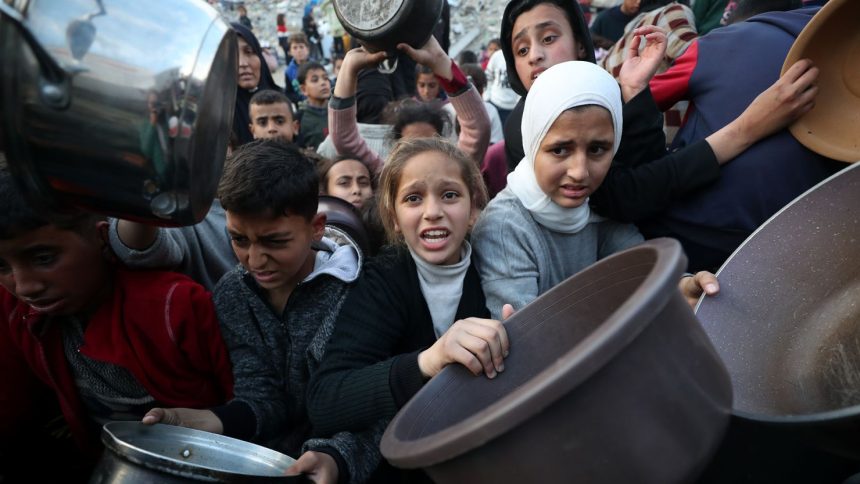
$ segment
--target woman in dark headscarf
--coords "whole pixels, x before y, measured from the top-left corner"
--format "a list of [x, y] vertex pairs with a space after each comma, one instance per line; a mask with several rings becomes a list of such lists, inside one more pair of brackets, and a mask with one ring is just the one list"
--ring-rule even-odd
[[254, 34], [248, 29], [242, 25], [234, 22], [230, 25], [237, 34], [239, 57], [237, 79], [237, 93], [233, 124], [233, 131], [239, 146], [253, 140], [249, 127], [250, 122], [249, 109], [249, 102], [254, 93], [261, 89], [281, 90], [275, 83], [263, 57], [260, 45]]

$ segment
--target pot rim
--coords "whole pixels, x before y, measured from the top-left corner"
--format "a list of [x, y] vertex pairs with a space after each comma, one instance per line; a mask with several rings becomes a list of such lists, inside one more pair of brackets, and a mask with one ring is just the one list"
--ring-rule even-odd
[[[610, 256], [576, 274], [541, 296], [546, 297], [555, 292], [568, 291], [568, 281], [585, 277], [594, 272], [596, 266], [615, 259], [626, 257], [633, 251], [650, 251], [656, 255], [652, 267], [633, 293], [593, 331], [550, 365], [513, 391], [482, 410], [442, 430], [413, 440], [403, 441], [396, 436], [396, 429], [401, 420], [417, 405], [415, 396], [396, 415], [386, 430], [381, 443], [382, 454], [398, 467], [413, 468], [432, 466], [464, 454], [509, 431], [556, 402], [573, 388], [588, 380], [591, 376], [609, 364], [617, 354], [634, 341], [673, 297], [681, 297], [676, 288], [677, 280], [687, 262], [679, 242], [673, 239], [660, 238], [650, 240], [630, 249]], [[590, 284], [599, 284], [616, 274], [611, 273]], [[443, 374], [439, 374], [424, 387], [423, 391]], [[442, 372], [453, 371], [453, 365]]]
[[[361, 29], [348, 22], [345, 22], [339, 6], [339, 2], [335, 1], [333, 3], [336, 16], [343, 26], [345, 30], [358, 40], [361, 45], [373, 48], [378, 51], [378, 45], [380, 41], [384, 41], [391, 36], [390, 26], [398, 23], [409, 17], [418, 6], [418, 2], [422, 3], [425, 8], [428, 2], [436, 2], [431, 6], [433, 9], [434, 25], [442, 15], [444, 5], [441, 0], [404, 0], [396, 12], [389, 21], [376, 28], [370, 29]], [[422, 46], [434, 34], [431, 28], [427, 36], [421, 42]], [[420, 48], [421, 44], [417, 46], [413, 45], [412, 48]]]
[[[288, 458], [284, 465], [293, 463], [293, 459], [276, 451], [234, 438], [194, 429], [163, 424], [144, 425], [139, 422], [123, 421], [113, 421], [105, 424], [102, 429], [102, 441], [107, 449], [117, 458], [155, 471], [167, 473], [172, 475], [206, 481], [219, 482], [224, 481], [285, 482], [285, 475], [245, 474], [184, 461], [154, 452], [125, 441], [120, 436], [123, 431], [137, 430], [150, 431], [167, 430], [167, 435], [180, 432], [200, 440], [212, 441], [217, 438], [222, 447], [243, 447], [254, 450], [255, 457], [268, 456], [271, 463]], [[259, 457], [256, 461], [265, 461]]]

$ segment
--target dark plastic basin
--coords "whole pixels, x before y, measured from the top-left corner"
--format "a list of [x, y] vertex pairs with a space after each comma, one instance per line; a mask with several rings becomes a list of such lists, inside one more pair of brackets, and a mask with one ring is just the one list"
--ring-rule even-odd
[[720, 295], [701, 301], [697, 314], [729, 370], [735, 394], [734, 412], [738, 417], [791, 432], [828, 450], [860, 459], [860, 322], [860, 168], [855, 164], [825, 180], [790, 203], [752, 234], [725, 263], [718, 273], [721, 284]]
[[551, 290], [505, 322], [512, 344], [505, 372], [494, 380], [473, 376], [461, 366], [452, 364], [426, 385], [394, 418], [382, 439], [381, 452], [394, 466], [425, 469], [437, 483], [515, 482], [659, 483], [688, 482], [697, 476], [713, 454], [725, 431], [731, 405], [731, 387], [727, 373], [694, 315], [676, 288], [685, 260], [680, 245], [672, 239], [657, 239], [600, 261]]

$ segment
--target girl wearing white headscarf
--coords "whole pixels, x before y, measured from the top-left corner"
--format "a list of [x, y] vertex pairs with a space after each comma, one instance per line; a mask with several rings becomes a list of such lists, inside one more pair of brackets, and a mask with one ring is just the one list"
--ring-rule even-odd
[[[523, 145], [525, 156], [508, 178], [508, 186], [490, 202], [474, 228], [471, 240], [487, 303], [491, 311], [508, 302], [518, 310], [560, 282], [604, 257], [642, 242], [643, 238], [634, 226], [603, 219], [590, 212], [587, 196], [599, 186], [620, 143], [622, 122], [622, 104], [619, 86], [612, 76], [599, 67], [589, 62], [573, 61], [558, 64], [541, 73], [533, 85], [525, 104], [522, 126]], [[588, 124], [579, 123], [581, 131], [568, 133], [558, 130], [570, 125], [569, 119], [604, 119], [607, 111], [611, 119], [611, 139]], [[583, 150], [587, 159], [576, 159], [575, 152]], [[574, 113], [559, 120], [568, 110]], [[597, 111], [589, 116], [583, 113]]]

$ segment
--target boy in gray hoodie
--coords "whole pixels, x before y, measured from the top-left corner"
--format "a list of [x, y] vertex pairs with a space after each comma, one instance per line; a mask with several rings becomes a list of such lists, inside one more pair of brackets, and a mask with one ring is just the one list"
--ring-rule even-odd
[[[360, 269], [360, 256], [353, 246], [340, 246], [323, 236], [326, 216], [318, 213], [318, 181], [314, 164], [295, 147], [270, 140], [258, 140], [242, 146], [227, 162], [219, 187], [219, 197], [226, 213], [226, 227], [239, 265], [224, 275], [215, 288], [213, 298], [233, 366], [235, 398], [225, 405], [205, 410], [177, 409], [154, 409], [144, 419], [144, 423], [160, 422], [205, 430], [259, 443], [294, 456], [307, 449], [294, 470], [313, 474], [324, 482], [363, 482], [379, 463], [379, 454], [373, 440], [361, 434], [340, 433], [329, 439], [306, 440], [314, 434], [307, 415], [305, 396], [309, 376], [321, 358], [341, 306]], [[382, 432], [381, 427], [369, 432]]]

